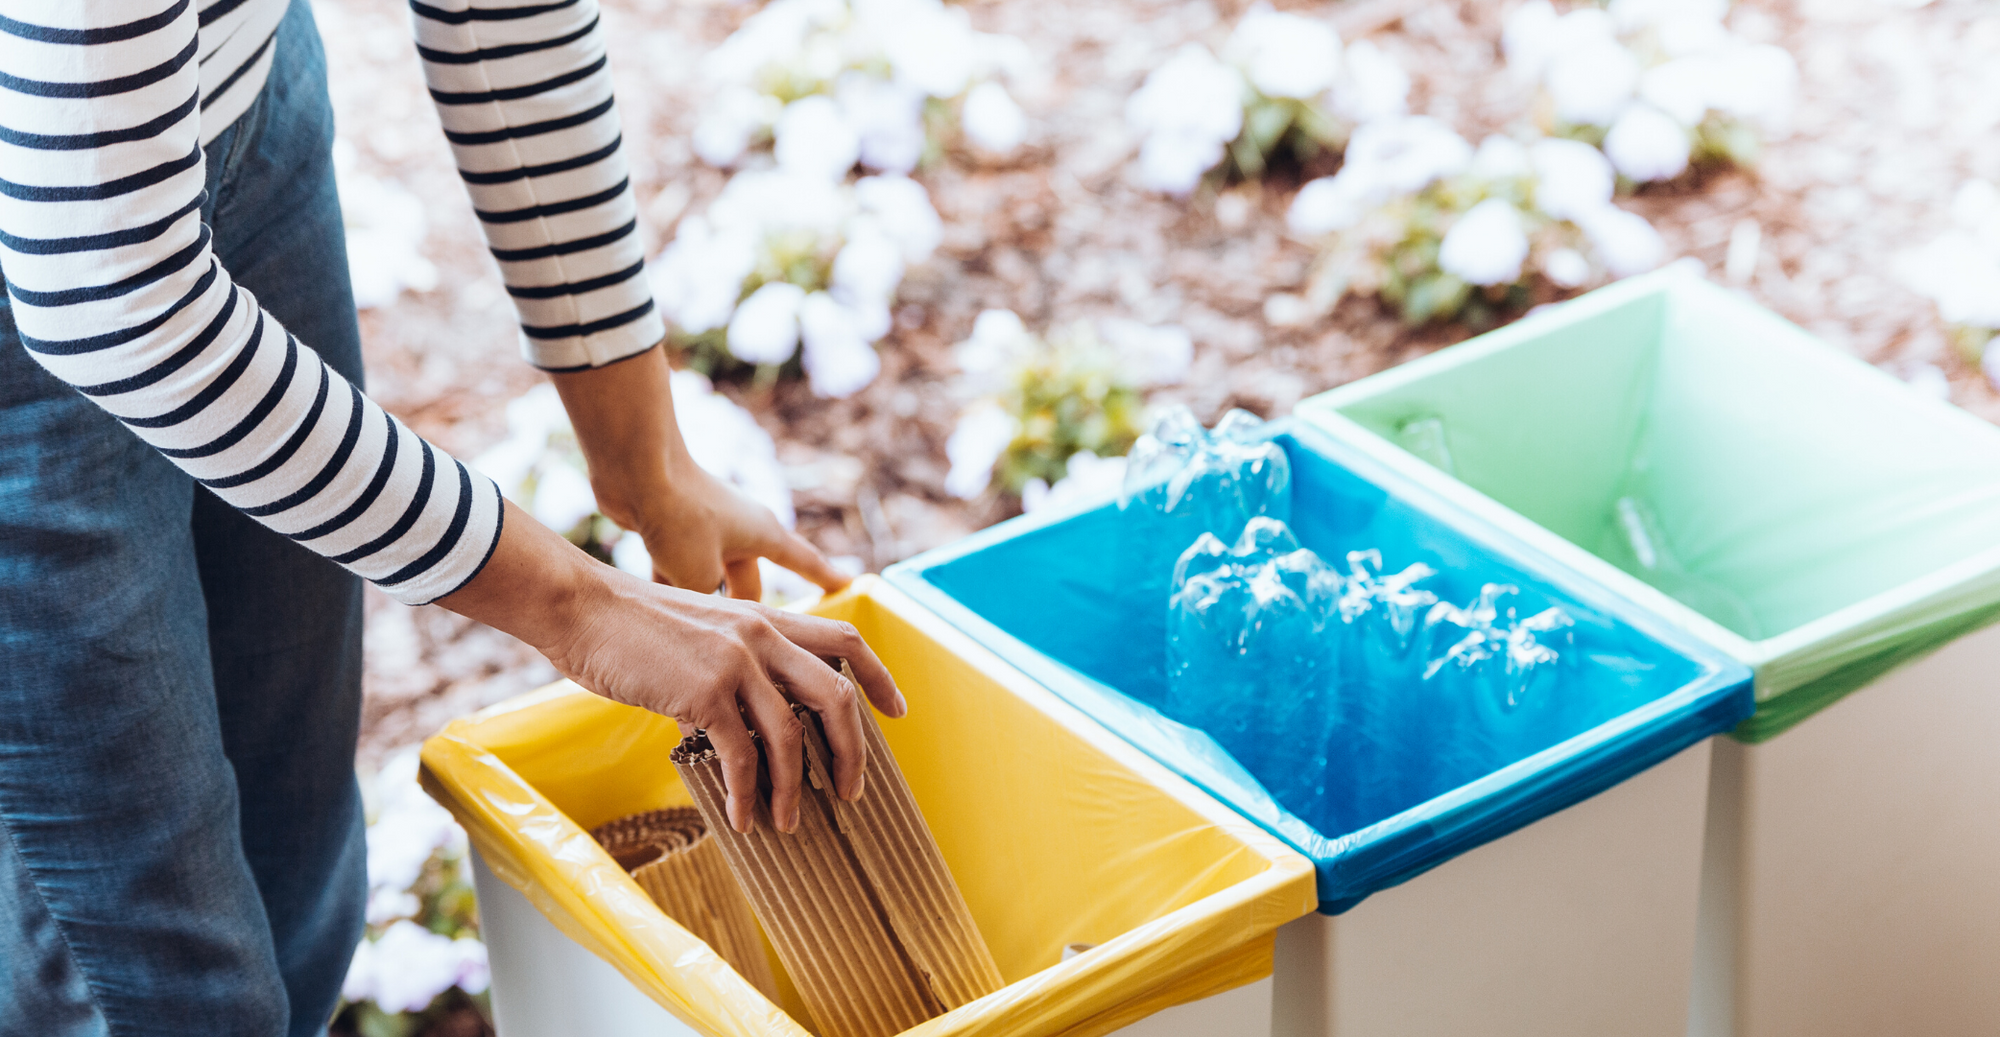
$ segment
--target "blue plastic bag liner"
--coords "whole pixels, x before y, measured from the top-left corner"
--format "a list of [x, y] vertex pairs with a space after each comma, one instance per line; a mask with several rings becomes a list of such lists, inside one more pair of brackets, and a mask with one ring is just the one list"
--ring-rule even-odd
[[[1349, 551], [1377, 549], [1391, 570], [1421, 561], [1439, 572], [1424, 585], [1448, 601], [1470, 601], [1485, 583], [1513, 584], [1521, 615], [1556, 605], [1575, 620], [1575, 644], [1590, 678], [1576, 708], [1542, 715], [1535, 729], [1497, 740], [1488, 731], [1455, 731], [1450, 746], [1359, 745], [1352, 727], [1336, 727], [1329, 763], [1377, 758], [1382, 751], [1434, 752], [1455, 762], [1444, 770], [1413, 769], [1404, 784], [1306, 819], [1275, 799], [1252, 774], [1261, 761], [1233, 759], [1212, 737], [1162, 714], [1167, 601], [1133, 574], [1170, 570], [1184, 547], [1155, 512], [1105, 501], [1023, 516], [890, 568], [885, 577], [1106, 726], [1293, 846], [1316, 864], [1320, 911], [1332, 914], [1609, 787], [1744, 719], [1753, 709], [1750, 670], [1351, 448], [1307, 426], [1280, 420], [1266, 431], [1285, 451], [1292, 469], [1292, 528], [1302, 543], [1327, 559], [1343, 559]], [[1421, 704], [1412, 688], [1395, 701]]]

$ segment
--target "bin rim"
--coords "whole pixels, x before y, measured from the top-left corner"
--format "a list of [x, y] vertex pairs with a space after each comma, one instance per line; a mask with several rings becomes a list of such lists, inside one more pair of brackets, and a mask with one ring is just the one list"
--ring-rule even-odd
[[[1156, 934], [1212, 926], [1203, 922], [1228, 913], [1249, 913], [1270, 929], [1220, 950], [1196, 968], [1210, 970], [1268, 938], [1277, 926], [1313, 911], [1313, 864], [1295, 849], [1135, 747], [880, 577], [865, 574], [846, 589], [820, 600], [830, 606], [861, 598], [872, 601], [1003, 684], [1007, 690], [1221, 832], [1264, 865], [1255, 874], [1127, 930], [1082, 954], [1037, 971], [907, 1032], [913, 1034], [951, 1034], [955, 1022], [979, 1022], [1005, 1004], [1058, 995], [1061, 988], [1090, 978], [1158, 968], [1149, 958]], [[621, 935], [619, 915], [596, 898], [567, 898], [569, 919], [558, 917], [549, 893], [525, 888], [520, 849], [547, 854], [550, 844], [561, 844], [563, 857], [594, 864], [626, 902], [652, 902], [576, 822], [496, 754], [480, 736], [482, 726], [498, 717], [598, 696], [566, 678], [453, 720], [422, 744], [425, 789], [456, 816], [495, 875], [521, 892], [574, 940], [577, 922], [594, 935], [612, 934], [617, 945], [609, 955], [592, 941], [578, 941], [611, 963], [674, 1016], [706, 1033], [742, 1034], [778, 1032], [807, 1037], [806, 1030], [727, 967], [721, 969], [725, 1012], [664, 996], [659, 971], [682, 963], [643, 953]], [[543, 831], [533, 841], [467, 821], [488, 813], [521, 812], [472, 787], [464, 770], [480, 766], [514, 787], [507, 790], [530, 800]], [[1176, 973], [1162, 977], [1164, 986], [1138, 992], [1132, 1000], [1158, 1002], [1148, 1012], [1182, 1001], [1172, 982], [1185, 978]], [[697, 938], [655, 908], [656, 924], [705, 951]]]
[[[1641, 635], [1695, 664], [1698, 672], [1680, 687], [1541, 751], [1357, 831], [1329, 838], [1274, 802], [1269, 793], [1184, 777], [1311, 859], [1317, 872], [1321, 913], [1343, 913], [1374, 892], [1406, 882], [1456, 856], [1607, 789], [1702, 740], [1726, 731], [1753, 713], [1752, 672], [1735, 658], [1590, 580], [1558, 555], [1483, 519], [1480, 514], [1310, 424], [1285, 416], [1265, 423], [1263, 437], [1293, 439], [1449, 526], [1453, 531], [1499, 557], [1516, 563], [1581, 604], [1615, 617]], [[975, 612], [928, 579], [928, 571], [1002, 542], [1116, 503], [1117, 493], [1108, 491], [1066, 505], [1016, 517], [887, 568], [883, 578], [1046, 686], [1057, 698], [1100, 699], [1107, 694], [1150, 710], [1116, 689], [1047, 656]], [[1177, 763], [1142, 745], [1139, 750], [1178, 772]], [[1530, 802], [1507, 802], [1509, 794], [1525, 792]]]
[[[1621, 307], [1642, 298], [1694, 295], [1769, 319], [1781, 319], [1768, 310], [1691, 272], [1671, 268], [1621, 281], [1532, 314], [1508, 326], [1305, 399], [1295, 409], [1296, 416], [1397, 470], [1403, 475], [1722, 650], [1753, 669], [1760, 705], [1817, 678], [1814, 669], [1791, 666], [1813, 659], [1821, 671], [1867, 653], [1826, 656], [1823, 649], [1843, 639], [1893, 629], [1925, 615], [1939, 602], [1959, 597], [1965, 614], [2000, 605], [2000, 544], [1968, 555], [1770, 637], [1748, 639], [1450, 474], [1441, 471], [1341, 412], [1342, 408], [1513, 347], [1553, 329]], [[1988, 439], [2000, 454], [2000, 429], [1949, 403], [1913, 394], [1892, 376], [1851, 355], [1804, 339], [1775, 340], [1770, 347], [1870, 390], [1894, 393], [1886, 398], [1954, 427], [1968, 437]], [[1776, 669], [1791, 678], [1774, 682], [1768, 675]], [[1790, 724], [1826, 704], [1818, 703]], [[1770, 737], [1788, 724], [1755, 737]]]

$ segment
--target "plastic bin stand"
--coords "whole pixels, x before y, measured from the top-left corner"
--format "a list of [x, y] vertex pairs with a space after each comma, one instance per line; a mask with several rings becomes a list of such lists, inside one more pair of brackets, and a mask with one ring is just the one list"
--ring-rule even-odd
[[1534, 748], [1489, 761], [1457, 787], [1411, 791], [1405, 809], [1349, 830], [1319, 831], [1272, 800], [1213, 741], [1167, 719], [1153, 707], [1162, 677], [1146, 675], [1164, 654], [1163, 603], [1129, 593], [1105, 560], [1107, 544], [1145, 542], [1147, 518], [1102, 501], [1016, 519], [890, 569], [885, 577], [1153, 756], [1298, 848], [1316, 863], [1322, 912], [1281, 929], [1274, 961], [1273, 1032], [1284, 1037], [1683, 1037], [1692, 972], [1710, 736], [1734, 725], [1752, 709], [1748, 669], [1597, 589], [1371, 460], [1308, 429], [1277, 423], [1271, 431], [1291, 459], [1293, 528], [1305, 545], [1332, 559], [1351, 549], [1379, 548], [1389, 571], [1423, 560], [1441, 571], [1430, 585], [1449, 600], [1469, 600], [1483, 582], [1516, 583], [1524, 615], [1558, 603], [1593, 631], [1586, 647], [1620, 646], [1649, 676], [1635, 683], [1597, 687], [1592, 710], [1546, 732]]
[[[1273, 942], [1278, 927], [1313, 910], [1312, 863], [1070, 707], [878, 578], [866, 576], [813, 610], [854, 624], [896, 677], [912, 709], [906, 718], [883, 722], [886, 735], [1008, 985], [909, 1032], [938, 1037], [977, 1033], [1030, 1037], [1189, 1037], [1270, 1032]], [[660, 910], [587, 834], [590, 827], [627, 814], [688, 803], [689, 795], [665, 754], [681, 737], [672, 720], [604, 700], [564, 682], [455, 721], [424, 744], [422, 781], [467, 829], [492, 973], [492, 998], [498, 1037], [565, 1037], [597, 1033], [716, 1037], [809, 1037], [802, 1006], [781, 970], [774, 1004]]]
[[[2000, 630], [1982, 629], [2000, 610], [2000, 431], [1820, 343], [1794, 325], [1700, 279], [1668, 273], [1621, 282], [1466, 343], [1305, 401], [1299, 415], [1754, 668], [1758, 713], [1713, 750], [1696, 982], [1688, 1029], [1696, 1037], [1858, 1037], [2000, 1033]], [[1648, 560], [1633, 549], [1635, 520], [1652, 549]]]

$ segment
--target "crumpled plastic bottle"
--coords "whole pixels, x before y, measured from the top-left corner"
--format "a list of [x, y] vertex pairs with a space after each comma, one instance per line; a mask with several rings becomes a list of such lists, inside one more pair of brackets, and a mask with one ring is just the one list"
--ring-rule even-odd
[[[1118, 593], [1123, 600], [1146, 602], [1145, 627], [1132, 632], [1143, 644], [1162, 645], [1166, 631], [1159, 625], [1167, 612], [1158, 605], [1171, 595], [1177, 555], [1206, 532], [1227, 545], [1235, 543], [1251, 518], [1263, 516], [1290, 522], [1290, 463], [1281, 446], [1259, 437], [1264, 423], [1247, 412], [1236, 410], [1224, 415], [1213, 431], [1205, 429], [1186, 406], [1173, 406], [1162, 412], [1128, 455], [1126, 474], [1121, 490], [1115, 540], [1110, 546]], [[1151, 655], [1133, 676], [1138, 698], [1159, 706], [1167, 683], [1160, 656]]]
[[1235, 542], [1250, 519], [1262, 516], [1289, 523], [1291, 517], [1290, 466], [1282, 447], [1260, 436], [1265, 422], [1244, 410], [1230, 410], [1208, 431], [1184, 405], [1166, 409], [1130, 452], [1119, 504], [1121, 512], [1143, 507], [1166, 517], [1177, 536], [1170, 536], [1169, 543], [1190, 544], [1200, 533], [1211, 533], [1227, 544]]
[[1286, 806], [1302, 816], [1314, 816], [1329, 787], [1328, 743], [1334, 721], [1339, 666], [1326, 628], [1336, 620], [1341, 578], [1312, 551], [1302, 548], [1283, 521], [1262, 516], [1249, 519], [1233, 547], [1206, 531], [1184, 552], [1176, 565], [1168, 610], [1166, 714], [1209, 734]]
[[1511, 606], [1501, 613], [1500, 600], [1519, 591], [1514, 585], [1484, 584], [1476, 600], [1463, 608], [1444, 601], [1434, 605], [1426, 619], [1429, 661], [1422, 674], [1429, 701], [1437, 711], [1432, 721], [1448, 726], [1439, 733], [1436, 765], [1443, 780], [1467, 777], [1480, 770], [1544, 748], [1533, 741], [1560, 727], [1549, 718], [1579, 708], [1580, 687], [1566, 686], [1562, 675], [1573, 666], [1573, 620], [1561, 609], [1553, 606], [1521, 619]]

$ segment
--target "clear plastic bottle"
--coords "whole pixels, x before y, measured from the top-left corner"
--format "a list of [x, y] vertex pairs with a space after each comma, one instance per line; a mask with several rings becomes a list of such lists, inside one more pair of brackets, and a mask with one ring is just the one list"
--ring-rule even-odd
[[1167, 715], [1209, 733], [1289, 809], [1302, 814], [1317, 810], [1329, 787], [1327, 742], [1335, 716], [1336, 664], [1326, 628], [1335, 614], [1341, 579], [1312, 552], [1301, 547], [1283, 522], [1266, 516], [1249, 519], [1233, 547], [1210, 533], [1203, 533], [1177, 561], [1167, 619]]

